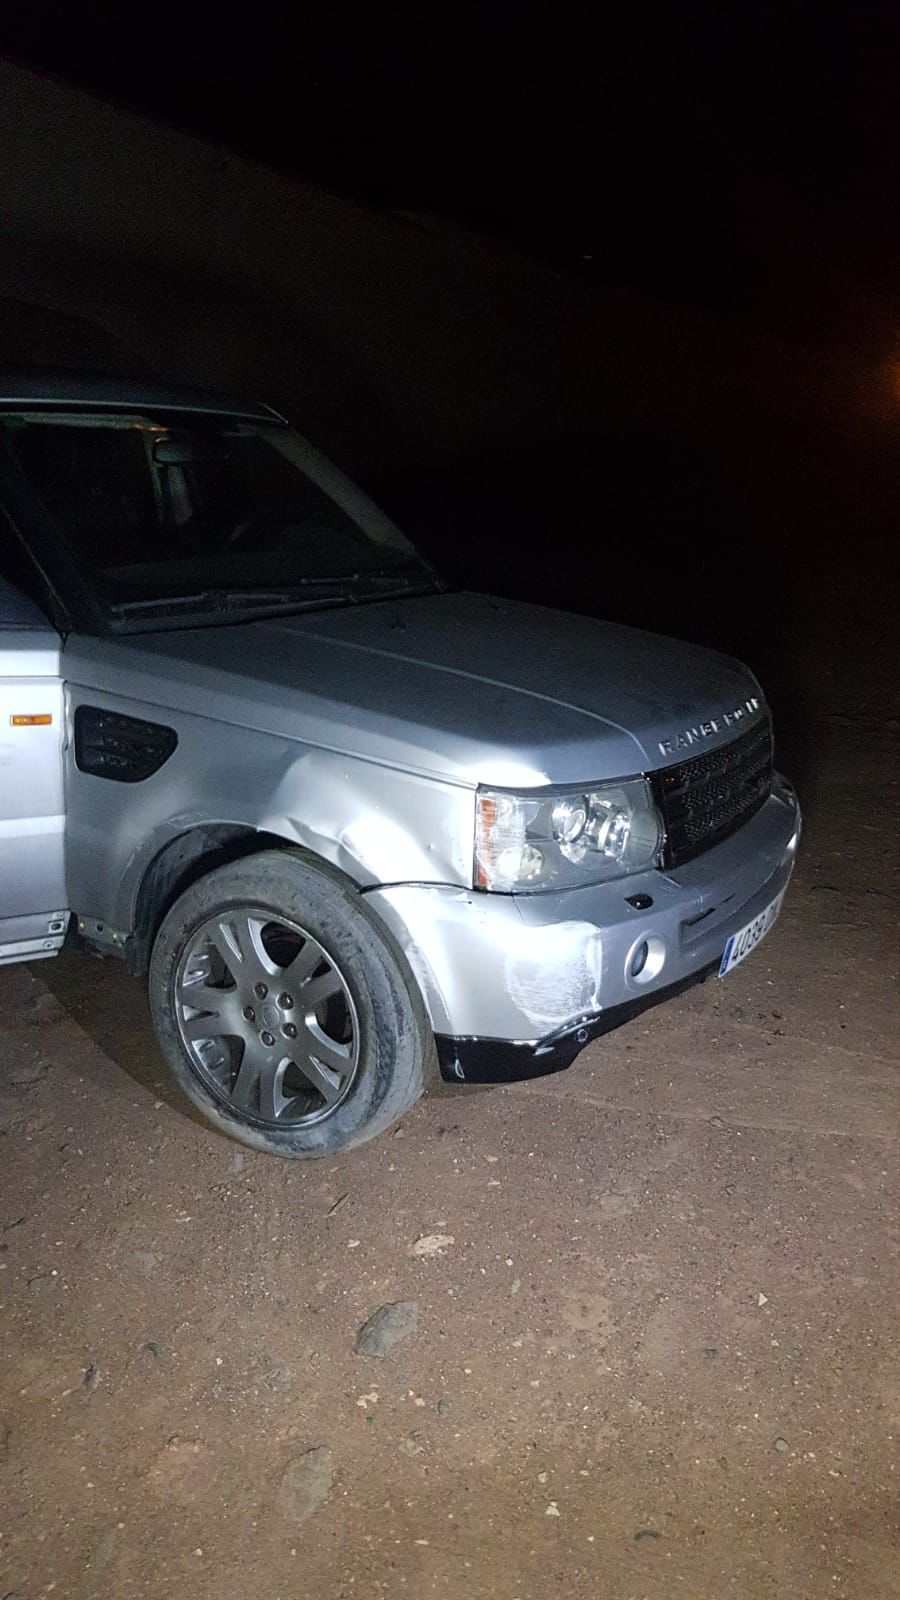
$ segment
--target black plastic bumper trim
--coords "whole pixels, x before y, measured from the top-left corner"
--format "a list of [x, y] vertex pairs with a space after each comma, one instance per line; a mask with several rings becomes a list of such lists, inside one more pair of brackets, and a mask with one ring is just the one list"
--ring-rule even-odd
[[654, 1007], [705, 981], [719, 966], [718, 959], [675, 983], [586, 1017], [536, 1042], [527, 1043], [486, 1037], [458, 1037], [437, 1034], [435, 1038], [442, 1078], [451, 1083], [499, 1083], [525, 1080], [554, 1073], [570, 1066], [580, 1052], [591, 1040], [610, 1032]]

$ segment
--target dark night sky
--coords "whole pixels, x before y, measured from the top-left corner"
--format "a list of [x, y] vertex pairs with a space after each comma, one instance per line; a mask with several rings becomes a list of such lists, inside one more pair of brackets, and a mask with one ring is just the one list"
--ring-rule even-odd
[[[450, 217], [591, 282], [609, 306], [659, 303], [659, 325], [702, 329], [706, 350], [762, 350], [775, 367], [798, 373], [817, 403], [789, 418], [750, 396], [740, 417], [707, 413], [699, 425], [675, 409], [637, 422], [606, 415], [558, 458], [522, 447], [438, 472], [429, 458], [403, 464], [397, 480], [367, 484], [443, 568], [472, 586], [603, 614], [705, 642], [751, 659], [771, 686], [791, 769], [803, 777], [809, 725], [800, 657], [816, 667], [825, 635], [830, 658], [871, 656], [888, 647], [897, 516], [896, 452], [878, 382], [900, 351], [900, 3], [694, 3], [617, 6], [421, 0], [414, 6], [324, 4], [129, 8], [34, 1], [0, 17], [0, 54], [295, 174], [302, 180], [392, 212]], [[839, 402], [828, 438], [821, 434], [831, 372], [843, 397], [861, 372], [879, 405], [845, 419]], [[510, 561], [511, 549], [555, 550], [564, 526], [567, 560]], [[584, 363], [603, 364], [605, 315], [597, 315], [596, 347], [583, 348]], [[630, 582], [630, 552], [636, 551], [641, 582]]]
[[864, 2], [827, 11], [818, 6], [697, 4], [618, 8], [483, 2], [478, 4], [266, 6], [147, 12], [86, 6], [29, 7], [0, 23], [0, 49], [26, 63], [295, 172], [304, 179], [391, 210], [440, 213], [512, 241], [559, 266], [704, 309], [744, 327], [840, 329], [862, 304], [879, 320], [895, 315], [898, 301], [900, 138], [896, 87], [900, 70], [900, 6]]

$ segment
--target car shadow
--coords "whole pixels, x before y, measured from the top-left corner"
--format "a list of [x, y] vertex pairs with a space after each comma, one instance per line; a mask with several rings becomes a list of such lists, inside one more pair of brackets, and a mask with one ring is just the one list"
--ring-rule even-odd
[[39, 977], [72, 1020], [112, 1064], [121, 1070], [141, 1089], [187, 1119], [209, 1130], [210, 1126], [173, 1081], [155, 1036], [142, 980], [132, 975], [119, 959], [100, 957], [85, 949], [68, 947], [55, 961], [40, 963]]
[[[171, 1075], [158, 1044], [150, 1018], [144, 982], [130, 973], [123, 962], [113, 957], [101, 957], [78, 945], [66, 948], [56, 960], [41, 963], [33, 970], [69, 1017], [98, 1048], [106, 1060], [126, 1074], [140, 1089], [208, 1132], [217, 1132], [181, 1091]], [[428, 1098], [451, 1102], [463, 1095], [494, 1092], [494, 1085], [458, 1085], [442, 1081], [435, 1066], [427, 1086]]]

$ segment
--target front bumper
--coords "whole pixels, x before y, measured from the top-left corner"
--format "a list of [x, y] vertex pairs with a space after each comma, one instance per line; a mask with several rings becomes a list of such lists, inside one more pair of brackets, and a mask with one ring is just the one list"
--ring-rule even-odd
[[[567, 1067], [588, 1041], [700, 981], [717, 968], [726, 941], [787, 887], [793, 867], [802, 819], [791, 785], [776, 775], [772, 796], [737, 833], [675, 872], [654, 871], [598, 886], [522, 896], [493, 895], [438, 885], [403, 885], [369, 891], [365, 897], [403, 949], [421, 988], [436, 1039], [442, 1074], [451, 1081], [494, 1082], [540, 1075]], [[647, 939], [662, 962], [636, 977], [631, 973], [634, 951]]]

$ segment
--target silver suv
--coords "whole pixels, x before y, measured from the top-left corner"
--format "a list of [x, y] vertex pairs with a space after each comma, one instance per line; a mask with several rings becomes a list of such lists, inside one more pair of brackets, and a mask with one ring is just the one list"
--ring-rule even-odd
[[367, 498], [271, 410], [121, 384], [5, 378], [0, 390], [0, 963], [54, 955], [71, 931], [146, 975], [158, 1041], [176, 1079], [214, 1125], [255, 1147], [286, 1155], [314, 1155], [349, 1146], [382, 1131], [420, 1095], [434, 1067], [459, 1084], [526, 1078], [568, 1066], [585, 1043], [706, 976], [731, 971], [772, 926], [791, 874], [801, 825], [795, 793], [773, 769], [770, 717], [757, 681], [738, 661], [670, 639], [475, 593], [453, 591]]

